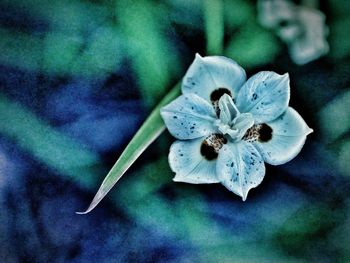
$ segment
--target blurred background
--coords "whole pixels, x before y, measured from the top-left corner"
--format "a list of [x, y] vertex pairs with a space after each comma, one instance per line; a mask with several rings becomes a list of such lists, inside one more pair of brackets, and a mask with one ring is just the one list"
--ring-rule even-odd
[[[166, 0], [162, 1], [130, 0], [0, 0], [0, 262], [9, 262], [350, 262], [350, 88], [350, 4], [348, 0], [260, 1], [232, 0]], [[315, 131], [308, 138], [302, 151], [293, 161], [281, 166], [268, 166], [265, 178], [261, 185], [250, 192], [248, 200], [244, 202], [221, 185], [192, 185], [171, 182], [173, 175], [167, 161], [169, 148], [174, 139], [166, 132], [159, 137], [124, 176], [95, 210], [84, 217], [74, 213], [86, 209], [104, 177], [154, 106], [184, 75], [196, 52], [202, 55], [225, 55], [237, 61], [246, 69], [248, 77], [261, 70], [271, 70], [281, 73], [289, 72], [291, 80], [291, 104]]]

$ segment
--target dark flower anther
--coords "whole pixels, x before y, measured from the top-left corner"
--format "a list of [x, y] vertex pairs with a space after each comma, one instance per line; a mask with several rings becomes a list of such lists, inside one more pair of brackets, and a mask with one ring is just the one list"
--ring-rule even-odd
[[223, 145], [227, 143], [227, 140], [223, 135], [219, 134], [213, 134], [209, 136], [203, 141], [203, 142], [200, 149], [201, 153], [201, 155], [210, 161], [216, 159], [218, 156], [219, 150], [221, 149]]
[[267, 142], [271, 140], [272, 139], [272, 135], [273, 131], [271, 127], [268, 125], [264, 123], [265, 124], [261, 124], [261, 126], [259, 130], [259, 141], [262, 142]]

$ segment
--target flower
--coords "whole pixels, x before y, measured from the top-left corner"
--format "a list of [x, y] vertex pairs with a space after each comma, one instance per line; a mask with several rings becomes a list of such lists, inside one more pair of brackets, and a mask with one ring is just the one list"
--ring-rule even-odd
[[305, 142], [307, 135], [312, 132], [299, 114], [293, 108], [288, 107], [290, 91], [288, 74], [280, 75], [276, 73], [267, 71], [259, 72], [246, 81], [245, 70], [232, 60], [225, 57], [217, 56], [202, 57], [196, 53], [196, 58], [185, 75], [182, 84], [182, 95], [161, 109], [161, 115], [170, 133], [178, 139], [171, 146], [169, 156], [169, 163], [171, 168], [176, 174], [173, 180], [177, 182], [184, 182], [196, 184], [221, 183], [231, 191], [240, 196], [245, 200], [250, 189], [255, 187], [261, 183], [265, 174], [265, 167], [264, 162], [274, 165], [279, 165], [287, 162], [294, 158], [300, 151]]
[[282, 0], [260, 0], [258, 3], [258, 19], [261, 25], [267, 28], [274, 29], [277, 35], [288, 45], [291, 58], [295, 63], [300, 65], [308, 63], [318, 58], [323, 55], [328, 53], [329, 47], [326, 38], [329, 32], [327, 25], [325, 23], [325, 15], [317, 9], [296, 5], [290, 1]]

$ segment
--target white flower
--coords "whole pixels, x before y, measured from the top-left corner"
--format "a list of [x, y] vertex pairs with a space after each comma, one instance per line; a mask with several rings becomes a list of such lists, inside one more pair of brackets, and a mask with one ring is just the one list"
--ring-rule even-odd
[[329, 32], [328, 28], [325, 23], [325, 17], [323, 13], [318, 10], [302, 6], [298, 6], [291, 2], [286, 0], [260, 0], [258, 3], [258, 19], [261, 25], [267, 28], [274, 29], [277, 35], [288, 45], [291, 58], [296, 64], [305, 64], [314, 60], [329, 52], [329, 46], [326, 39]]
[[179, 140], [174, 142], [170, 149], [169, 159], [170, 167], [176, 174], [173, 180], [195, 184], [206, 183], [221, 183], [234, 193], [240, 196], [245, 200], [249, 190], [260, 184], [265, 174], [265, 168], [264, 161], [273, 165], [278, 165], [289, 161], [299, 153], [305, 141], [308, 134], [312, 132], [298, 113], [293, 108], [288, 107], [290, 91], [288, 74], [280, 75], [273, 72], [261, 72], [251, 77], [247, 82], [245, 71], [234, 61], [224, 57], [214, 56], [202, 58], [198, 53], [194, 61], [188, 70], [182, 82], [182, 91], [183, 95], [161, 109], [161, 114], [170, 133]]

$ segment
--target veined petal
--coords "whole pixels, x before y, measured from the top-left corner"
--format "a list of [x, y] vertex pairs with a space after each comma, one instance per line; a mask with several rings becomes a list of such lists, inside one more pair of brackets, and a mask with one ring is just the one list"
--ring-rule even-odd
[[262, 158], [260, 154], [252, 144], [242, 141], [238, 143], [229, 143], [223, 146], [219, 153], [216, 170], [219, 179], [222, 184], [231, 191], [242, 197], [243, 201], [245, 200], [250, 189], [259, 185], [263, 180], [265, 173], [265, 166]]
[[231, 122], [239, 113], [239, 112], [232, 99], [229, 95], [225, 94], [219, 99], [220, 118], [221, 122], [225, 124], [231, 124]]
[[[329, 30], [325, 22], [326, 17], [323, 13], [315, 9], [303, 8], [299, 8], [298, 11], [299, 23], [303, 24], [303, 33], [299, 38], [294, 38], [289, 45], [289, 51], [292, 59], [295, 63], [300, 65], [305, 64], [316, 59], [325, 54], [329, 52], [329, 46], [326, 39], [328, 34]], [[280, 32], [286, 34], [285, 29]]]
[[301, 116], [292, 108], [288, 107], [285, 113], [272, 122], [266, 124], [271, 127], [272, 131], [272, 135], [271, 139], [266, 142], [261, 142], [257, 141], [253, 143], [254, 145], [259, 151], [266, 162], [273, 165], [278, 165], [283, 164], [289, 161], [295, 157], [301, 150], [306, 140], [306, 136], [312, 132], [313, 130], [309, 128]]
[[288, 106], [290, 94], [289, 79], [289, 74], [280, 75], [274, 72], [262, 71], [249, 78], [248, 80], [240, 90], [237, 97], [236, 104], [240, 112], [250, 112], [253, 116], [256, 123], [263, 123], [274, 120], [284, 112]]
[[235, 127], [239, 132], [238, 138], [241, 139], [244, 135], [248, 129], [252, 127], [254, 123], [254, 120], [251, 113], [243, 113], [234, 119], [234, 125]]
[[213, 123], [216, 118], [216, 114], [214, 109], [211, 104], [206, 101], [200, 97], [194, 94], [187, 94], [179, 97], [175, 100], [161, 109], [161, 115], [170, 133], [175, 137], [179, 139], [184, 140], [192, 139], [205, 136], [209, 134], [214, 133], [215, 129]]
[[211, 160], [209, 161], [201, 155], [201, 145], [205, 138], [201, 138], [197, 139], [184, 141], [175, 141], [172, 145], [170, 149], [169, 158], [169, 163], [171, 168], [176, 174], [173, 180], [177, 182], [183, 182], [195, 184], [199, 184], [218, 183], [219, 181], [216, 175], [216, 160]]
[[239, 90], [246, 80], [246, 74], [243, 68], [239, 66], [236, 62], [228, 58], [220, 56], [214, 56], [202, 57], [197, 53], [195, 59], [191, 65], [185, 75], [182, 84], [182, 90], [183, 94], [194, 93], [208, 101], [211, 102], [211, 96], [214, 91], [220, 89], [225, 89], [229, 91], [231, 96], [235, 98]]

